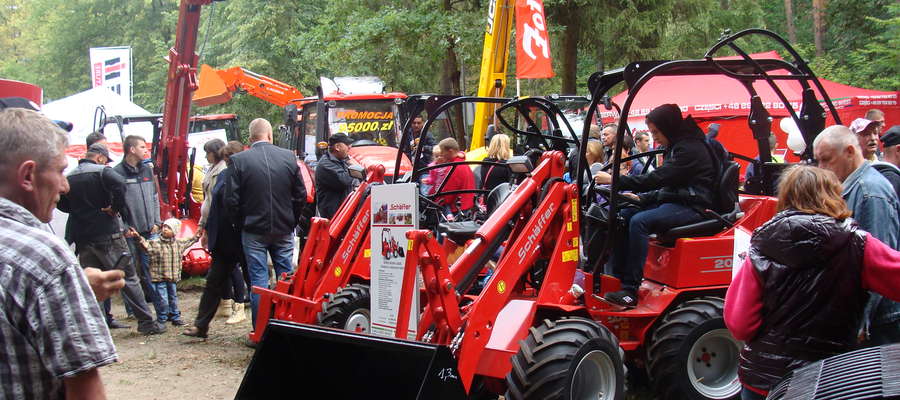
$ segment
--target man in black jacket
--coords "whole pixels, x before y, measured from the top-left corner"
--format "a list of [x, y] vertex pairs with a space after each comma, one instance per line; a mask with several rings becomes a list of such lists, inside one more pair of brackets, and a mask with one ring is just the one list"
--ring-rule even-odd
[[[57, 208], [70, 214], [67, 223], [67, 240], [76, 244], [80, 264], [84, 267], [98, 267], [105, 271], [115, 268], [118, 257], [124, 255], [131, 259], [128, 247], [122, 232], [122, 225], [118, 215], [125, 212], [125, 179], [105, 165], [109, 158], [108, 152], [104, 145], [93, 144], [78, 165], [67, 177], [71, 189], [68, 193], [61, 196]], [[119, 267], [125, 274], [126, 285], [122, 292], [124, 301], [134, 313], [139, 323], [139, 331], [146, 334], [156, 334], [164, 332], [165, 328], [157, 325], [145, 301], [135, 270], [133, 262], [130, 260]], [[112, 320], [108, 300], [103, 303], [107, 323], [112, 329], [125, 327]]]
[[[614, 275], [622, 280], [622, 290], [605, 294], [605, 298], [612, 303], [630, 307], [637, 306], [637, 292], [643, 277], [643, 270], [648, 250], [648, 237], [652, 233], [665, 231], [673, 227], [689, 224], [704, 219], [695, 209], [712, 207], [715, 197], [713, 191], [718, 170], [710, 148], [703, 133], [690, 117], [683, 120], [679, 106], [672, 104], [665, 104], [654, 109], [646, 116], [646, 122], [655, 142], [667, 148], [664, 163], [655, 170], [646, 174], [619, 177], [619, 189], [642, 194], [638, 196], [631, 194], [627, 195], [645, 205], [642, 209], [628, 208], [622, 210], [621, 215], [625, 218], [627, 227], [627, 240], [620, 240], [621, 247], [615, 251], [612, 261]], [[594, 176], [598, 184], [611, 184], [611, 175], [601, 171]]]
[[[277, 276], [292, 271], [292, 260], [294, 231], [306, 203], [306, 190], [300, 176], [298, 161], [292, 152], [272, 144], [272, 126], [266, 119], [258, 118], [250, 122], [250, 148], [231, 157], [231, 174], [227, 182], [225, 203], [228, 215], [233, 224], [242, 230], [242, 239], [251, 285], [267, 288], [269, 280], [267, 254], [271, 256]], [[259, 298], [256, 293], [251, 293], [252, 321], [255, 327]]]
[[350, 147], [349, 146], [354, 140], [342, 133], [337, 133], [328, 137], [329, 149], [318, 162], [315, 172], [316, 194], [316, 202], [319, 214], [323, 218], [332, 218], [337, 211], [341, 203], [352, 190], [353, 186], [353, 178], [349, 175], [348, 166], [346, 161]]

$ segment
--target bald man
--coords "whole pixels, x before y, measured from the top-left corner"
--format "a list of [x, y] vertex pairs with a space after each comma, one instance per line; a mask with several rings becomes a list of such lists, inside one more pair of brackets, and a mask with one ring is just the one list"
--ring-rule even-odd
[[[853, 213], [852, 217], [860, 227], [894, 249], [900, 249], [900, 203], [890, 183], [865, 159], [857, 137], [849, 128], [841, 125], [834, 125], [823, 130], [814, 141], [814, 155], [820, 167], [833, 171], [843, 183], [843, 191], [842, 196]], [[900, 304], [873, 293], [867, 306], [866, 326], [870, 344], [877, 345], [892, 343], [900, 341]]]
[[[230, 175], [227, 182], [225, 203], [228, 215], [234, 225], [242, 230], [242, 243], [252, 285], [267, 288], [269, 280], [267, 255], [271, 256], [277, 276], [292, 271], [293, 238], [296, 226], [306, 204], [306, 191], [300, 176], [298, 161], [292, 152], [272, 144], [272, 125], [266, 120], [258, 117], [249, 124], [251, 148], [230, 157]], [[251, 293], [251, 308], [255, 327], [259, 299], [258, 294]]]

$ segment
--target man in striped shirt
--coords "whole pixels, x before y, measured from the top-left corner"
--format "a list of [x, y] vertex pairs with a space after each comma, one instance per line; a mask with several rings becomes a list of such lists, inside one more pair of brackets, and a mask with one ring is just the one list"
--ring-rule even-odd
[[[0, 399], [106, 399], [98, 368], [116, 361], [117, 354], [96, 297], [103, 299], [124, 284], [121, 271], [102, 272], [92, 269], [82, 270], [72, 252], [61, 240], [42, 228], [43, 223], [49, 222], [61, 193], [68, 191], [68, 183], [63, 172], [67, 165], [64, 150], [67, 144], [66, 134], [50, 121], [35, 111], [18, 108], [0, 109], [0, 355]], [[103, 290], [104, 282], [115, 286]]]

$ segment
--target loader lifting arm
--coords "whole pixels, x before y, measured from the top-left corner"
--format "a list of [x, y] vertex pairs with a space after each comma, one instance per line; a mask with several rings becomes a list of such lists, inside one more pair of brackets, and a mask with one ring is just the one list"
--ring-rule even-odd
[[162, 219], [179, 216], [179, 207], [189, 189], [188, 175], [186, 169], [188, 125], [189, 121], [191, 94], [198, 86], [196, 72], [198, 57], [195, 52], [200, 20], [201, 7], [220, 0], [181, 0], [180, 4], [175, 46], [170, 49], [167, 58], [169, 63], [161, 134], [155, 146], [160, 146], [154, 157], [155, 172], [160, 182], [160, 210]]
[[194, 94], [193, 99], [195, 105], [202, 107], [226, 103], [232, 99], [234, 91], [242, 91], [282, 108], [290, 104], [296, 104], [298, 100], [304, 97], [300, 90], [288, 84], [263, 75], [258, 74], [238, 66], [226, 69], [215, 69], [205, 64], [201, 66], [199, 88]]

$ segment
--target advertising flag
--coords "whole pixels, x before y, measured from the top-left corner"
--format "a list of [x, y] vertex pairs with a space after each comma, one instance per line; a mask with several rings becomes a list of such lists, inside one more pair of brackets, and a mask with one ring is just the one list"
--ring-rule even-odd
[[114, 47], [92, 48], [89, 51], [91, 67], [91, 72], [92, 87], [104, 87], [124, 97], [129, 100], [132, 100], [132, 74], [131, 47]]
[[517, 49], [516, 58], [517, 62], [516, 69], [516, 79], [550, 78], [554, 76], [553, 72], [549, 38], [542, 0], [516, 0], [516, 15]]

